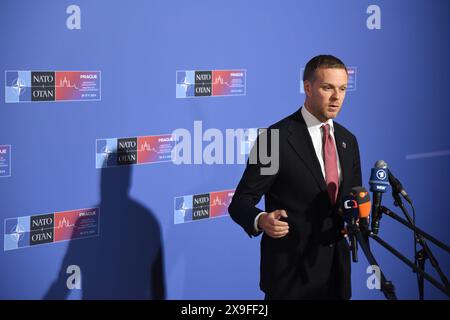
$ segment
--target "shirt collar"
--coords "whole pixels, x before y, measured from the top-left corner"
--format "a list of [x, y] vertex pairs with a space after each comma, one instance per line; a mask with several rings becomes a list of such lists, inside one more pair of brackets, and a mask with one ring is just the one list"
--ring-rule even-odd
[[313, 115], [307, 110], [305, 106], [302, 106], [301, 111], [303, 117], [308, 128], [320, 129], [321, 126], [325, 124], [329, 124], [332, 132], [334, 132], [334, 126], [333, 121], [332, 119], [328, 119], [325, 123], [320, 121]]

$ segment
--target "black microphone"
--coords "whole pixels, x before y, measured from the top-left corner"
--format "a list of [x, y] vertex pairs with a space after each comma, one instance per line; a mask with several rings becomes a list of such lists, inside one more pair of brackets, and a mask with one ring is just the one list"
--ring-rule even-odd
[[401, 183], [394, 175], [391, 171], [391, 170], [388, 169], [388, 174], [389, 182], [392, 188], [393, 192], [400, 194], [412, 205], [412, 201], [404, 188]]
[[343, 216], [346, 223], [351, 225], [350, 230], [348, 234], [350, 241], [350, 245], [352, 257], [353, 262], [358, 262], [358, 258], [357, 251], [358, 250], [357, 243], [356, 235], [354, 233], [357, 227], [356, 222], [359, 216], [359, 212], [358, 205], [357, 201], [355, 197], [350, 195], [343, 198]]
[[382, 198], [382, 194], [386, 192], [387, 187], [389, 186], [388, 175], [388, 170], [386, 162], [382, 160], [378, 160], [375, 164], [375, 167], [371, 169], [371, 177], [369, 181], [370, 187], [370, 191], [373, 192], [372, 212], [372, 216], [371, 229], [374, 234], [378, 234], [379, 228], [379, 224], [381, 217], [380, 210]]

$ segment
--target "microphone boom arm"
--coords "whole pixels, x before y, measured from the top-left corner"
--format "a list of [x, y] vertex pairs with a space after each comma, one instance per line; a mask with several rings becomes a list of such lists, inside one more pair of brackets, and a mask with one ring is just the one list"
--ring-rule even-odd
[[[422, 246], [424, 255], [423, 254], [423, 259], [428, 258], [441, 279], [446, 289], [446, 292], [450, 292], [450, 284], [446, 276], [441, 269], [437, 260], [434, 256], [427, 244], [427, 242], [423, 239], [426, 238], [442, 249], [449, 253], [450, 253], [450, 248], [446, 245], [420, 229], [415, 226], [412, 222], [412, 220], [400, 200], [399, 204], [408, 221], [405, 220], [387, 208], [383, 206], [380, 207], [380, 211], [414, 231], [416, 234], [416, 241]], [[423, 288], [424, 287], [420, 286], [420, 295], [423, 299]], [[421, 266], [424, 267], [424, 261]], [[422, 274], [419, 275], [423, 276]]]
[[401, 254], [395, 249], [386, 242], [379, 237], [379, 236], [372, 233], [369, 233], [369, 237], [373, 239], [379, 243], [382, 246], [393, 254], [403, 262], [410, 267], [416, 272], [423, 276], [423, 277], [449, 297], [450, 297], [450, 290], [440, 283], [427, 273], [421, 269], [419, 268], [412, 262]]
[[357, 226], [353, 225], [348, 225], [349, 235], [354, 235], [359, 243], [370, 265], [377, 266], [380, 270], [380, 288], [383, 293], [388, 300], [397, 300], [395, 292], [395, 288], [391, 281], [388, 281], [385, 277], [378, 263], [372, 253], [360, 230]]
[[392, 211], [386, 207], [382, 206], [381, 205], [381, 210], [382, 212], [395, 220], [399, 222], [408, 228], [414, 231], [418, 234], [429, 240], [439, 247], [444, 250], [448, 253], [450, 253], [450, 247], [420, 229], [409, 222], [402, 218]]

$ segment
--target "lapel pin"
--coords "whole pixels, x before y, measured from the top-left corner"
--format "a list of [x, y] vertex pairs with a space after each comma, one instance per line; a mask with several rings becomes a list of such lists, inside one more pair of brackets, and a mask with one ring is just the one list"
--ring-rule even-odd
[[344, 142], [342, 142], [342, 146], [345, 150], [346, 148], [346, 143]]

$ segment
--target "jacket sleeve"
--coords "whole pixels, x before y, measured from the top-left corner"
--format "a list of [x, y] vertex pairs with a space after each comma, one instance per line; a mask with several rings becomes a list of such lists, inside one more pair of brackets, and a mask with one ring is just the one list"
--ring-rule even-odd
[[[280, 152], [279, 147], [279, 137], [277, 136], [277, 142], [272, 145], [271, 140], [272, 134], [267, 134], [271, 130], [267, 130], [259, 135], [251, 151], [247, 165], [242, 177], [237, 187], [231, 203], [228, 209], [231, 218], [243, 228], [250, 237], [259, 235], [261, 231], [257, 232], [254, 227], [254, 221], [258, 214], [263, 211], [255, 206], [261, 198], [270, 188], [278, 176], [279, 168], [271, 174], [264, 173], [263, 168], [267, 168], [275, 164], [271, 163], [265, 164], [266, 162], [259, 155], [261, 149], [263, 155], [267, 153], [266, 150], [272, 150], [272, 152]], [[263, 143], [267, 143], [267, 148], [261, 148]], [[279, 166], [279, 155], [277, 165]], [[273, 153], [270, 155], [273, 160]], [[273, 145], [274, 150], [271, 149]]]

